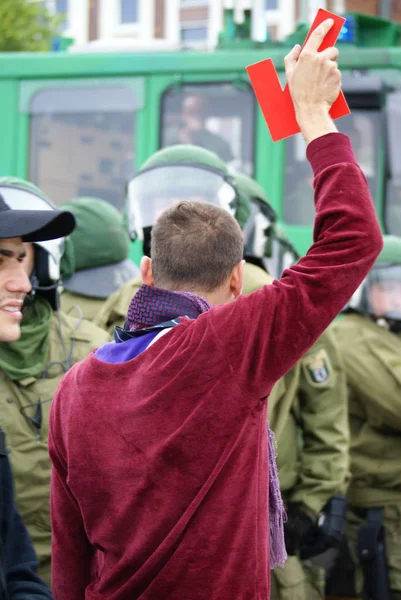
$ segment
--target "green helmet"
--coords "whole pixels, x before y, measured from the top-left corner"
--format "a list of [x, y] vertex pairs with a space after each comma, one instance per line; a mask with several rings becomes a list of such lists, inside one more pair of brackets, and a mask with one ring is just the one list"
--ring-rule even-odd
[[99, 198], [87, 197], [80, 197], [64, 204], [63, 208], [73, 213], [76, 219], [76, 228], [70, 236], [66, 254], [62, 261], [62, 272], [65, 280], [64, 287], [69, 291], [91, 297], [106, 298], [138, 273], [138, 268], [128, 259], [130, 244], [129, 235], [121, 213], [109, 203]]
[[146, 243], [146, 236], [150, 236], [150, 230], [159, 215], [165, 210], [177, 202], [184, 200], [191, 200], [208, 202], [235, 213], [237, 196], [235, 183], [226, 166], [216, 154], [201, 147], [189, 145], [176, 145], [159, 150], [147, 160], [128, 186], [129, 206], [129, 227], [132, 238], [137, 236]]
[[247, 198], [249, 210], [245, 220], [245, 212], [243, 207], [242, 212], [237, 209], [236, 217], [243, 231], [244, 235], [245, 256], [250, 260], [262, 261], [266, 257], [271, 255], [271, 237], [272, 225], [276, 218], [275, 212], [270, 205], [266, 193], [260, 184], [250, 176], [237, 172], [232, 173], [236, 183], [239, 201], [237, 205], [241, 208], [244, 203], [242, 199]]
[[[38, 292], [49, 300], [53, 307], [56, 308], [56, 300], [57, 290], [61, 276], [60, 268], [61, 260], [65, 247], [65, 242], [64, 238], [61, 238], [53, 240], [34, 242], [35, 256], [35, 266], [34, 271], [31, 276], [32, 292], [31, 296]], [[0, 194], [11, 208], [19, 210], [27, 209], [46, 210], [56, 210], [55, 206], [39, 188], [27, 181], [14, 177], [0, 177]]]
[[355, 293], [346, 308], [346, 311], [350, 309], [368, 315], [377, 320], [383, 320], [388, 323], [389, 327], [396, 332], [400, 331], [401, 325], [401, 237], [388, 235], [383, 237], [384, 244], [383, 248], [372, 269], [364, 281]]
[[142, 166], [140, 170], [141, 172], [145, 170], [162, 166], [167, 165], [181, 164], [191, 166], [197, 166], [203, 168], [209, 168], [215, 171], [228, 175], [228, 170], [224, 162], [213, 152], [199, 146], [184, 144], [171, 146], [160, 150], [149, 157]]
[[270, 206], [268, 198], [266, 193], [263, 187], [254, 179], [248, 175], [241, 172], [232, 172], [236, 182], [238, 191], [246, 195], [250, 198], [254, 199], [268, 206], [273, 214], [275, 214], [273, 210]]
[[245, 195], [239, 192], [237, 194], [236, 205], [235, 218], [243, 231], [252, 213], [252, 204], [249, 198]]

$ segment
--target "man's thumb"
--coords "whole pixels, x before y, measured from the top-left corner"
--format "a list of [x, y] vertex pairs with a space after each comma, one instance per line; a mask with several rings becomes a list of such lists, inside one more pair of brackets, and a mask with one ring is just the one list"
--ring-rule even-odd
[[289, 69], [293, 68], [298, 60], [301, 52], [301, 46], [298, 44], [296, 44], [285, 58], [285, 64], [286, 70]]

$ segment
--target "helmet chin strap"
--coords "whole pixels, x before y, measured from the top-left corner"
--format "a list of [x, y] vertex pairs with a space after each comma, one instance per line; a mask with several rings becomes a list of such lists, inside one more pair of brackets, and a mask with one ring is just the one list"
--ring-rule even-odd
[[58, 281], [48, 286], [40, 286], [34, 269], [30, 277], [30, 280], [32, 288], [30, 292], [25, 295], [24, 301], [22, 309], [23, 311], [32, 306], [35, 300], [37, 290], [38, 291], [49, 291], [55, 289], [59, 287], [62, 282]]
[[[56, 293], [56, 302], [55, 313], [57, 317], [58, 328], [60, 339], [62, 345], [65, 361], [65, 362], [59, 362], [66, 373], [70, 369], [73, 363], [72, 357], [75, 343], [74, 338], [71, 342], [69, 351], [67, 351], [67, 341], [64, 336], [62, 322], [60, 315], [59, 299]], [[61, 287], [62, 282], [58, 281], [48, 286], [40, 286], [34, 269], [30, 277], [30, 280], [32, 288], [30, 293], [25, 296], [22, 311], [26, 310], [34, 304], [37, 291], [49, 291]], [[81, 314], [75, 327], [74, 332], [78, 330], [81, 324], [83, 319]], [[55, 363], [50, 363], [46, 368], [45, 373], [48, 368]]]

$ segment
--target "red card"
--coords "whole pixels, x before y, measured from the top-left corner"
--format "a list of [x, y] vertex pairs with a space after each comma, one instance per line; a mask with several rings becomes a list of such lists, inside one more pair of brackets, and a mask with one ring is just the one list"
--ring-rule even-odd
[[[246, 67], [248, 75], [273, 140], [277, 141], [301, 132], [296, 120], [294, 107], [287, 84], [283, 90], [272, 59], [267, 59]], [[346, 19], [320, 8], [302, 47], [303, 47], [313, 31], [325, 20], [329, 18], [334, 19], [334, 24], [320, 46], [319, 52], [334, 45]], [[336, 119], [351, 113], [342, 91], [332, 106], [330, 112], [331, 118]]]

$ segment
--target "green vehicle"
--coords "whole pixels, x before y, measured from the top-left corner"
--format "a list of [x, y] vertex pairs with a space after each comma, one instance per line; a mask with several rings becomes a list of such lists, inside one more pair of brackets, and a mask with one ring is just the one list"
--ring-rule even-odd
[[[279, 74], [283, 76], [283, 60], [290, 44], [304, 39], [307, 28], [301, 26], [284, 44], [255, 44], [231, 22], [221, 37], [221, 47], [213, 52], [194, 52], [78, 54], [64, 52], [43, 54], [4, 54], [0, 56], [0, 128], [2, 135], [0, 150], [0, 176], [13, 175], [32, 180], [59, 205], [77, 196], [94, 196], [102, 198], [123, 209], [127, 183], [138, 168], [157, 149], [175, 143], [196, 143], [215, 151], [234, 168], [255, 176], [265, 189], [283, 228], [301, 255], [311, 243], [313, 215], [312, 174], [305, 157], [305, 145], [300, 135], [278, 143], [273, 143], [256, 101], [245, 70], [246, 66], [269, 57], [273, 59]], [[340, 38], [344, 91], [352, 111], [351, 115], [338, 121], [338, 127], [352, 138], [357, 157], [367, 177], [384, 232], [401, 235], [401, 55], [399, 26], [387, 21], [350, 14]], [[139, 247], [133, 243], [132, 258], [139, 259]]]

